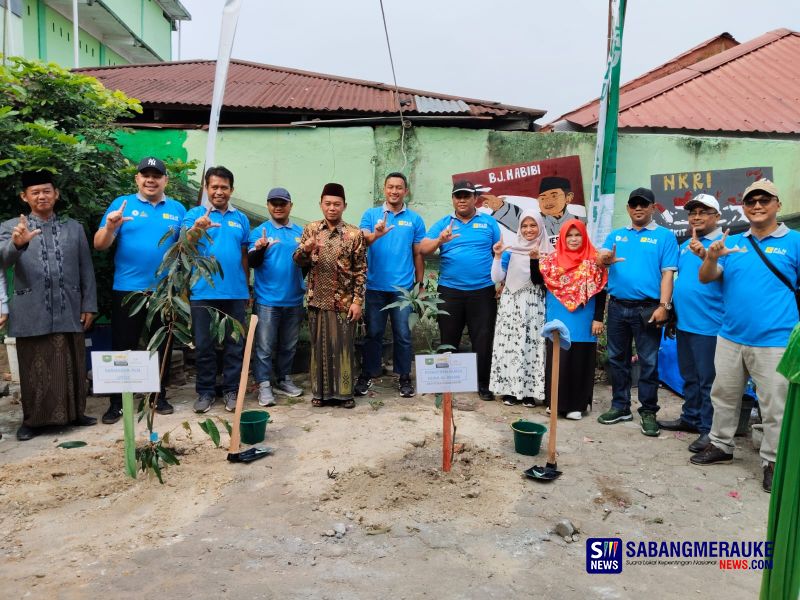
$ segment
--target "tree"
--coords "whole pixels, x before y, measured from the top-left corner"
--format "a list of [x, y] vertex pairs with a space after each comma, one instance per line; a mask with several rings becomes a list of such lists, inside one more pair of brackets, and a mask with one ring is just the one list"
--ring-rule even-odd
[[[20, 175], [24, 170], [47, 170], [53, 173], [62, 196], [56, 210], [75, 219], [83, 225], [90, 241], [107, 206], [115, 197], [133, 191], [135, 167], [123, 155], [115, 134], [120, 130], [119, 122], [142, 112], [140, 103], [119, 91], [110, 91], [92, 77], [66, 70], [52, 63], [46, 64], [17, 57], [10, 57], [6, 66], [0, 68], [0, 221], [19, 215], [24, 208], [18, 194], [21, 188]], [[97, 277], [99, 310], [101, 314], [109, 315], [113, 272], [111, 253], [94, 253], [93, 258]], [[167, 163], [171, 174], [169, 194], [174, 194], [174, 190], [194, 167], [194, 163], [172, 161]], [[190, 200], [183, 185], [184, 201]]]

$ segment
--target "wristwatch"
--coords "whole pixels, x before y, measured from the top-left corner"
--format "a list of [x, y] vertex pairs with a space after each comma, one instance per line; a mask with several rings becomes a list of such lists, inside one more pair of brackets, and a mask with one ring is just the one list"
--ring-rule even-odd
[[670, 311], [672, 308], [672, 303], [670, 302], [666, 302], [668, 303], [659, 303], [659, 306], [664, 308], [668, 311]]

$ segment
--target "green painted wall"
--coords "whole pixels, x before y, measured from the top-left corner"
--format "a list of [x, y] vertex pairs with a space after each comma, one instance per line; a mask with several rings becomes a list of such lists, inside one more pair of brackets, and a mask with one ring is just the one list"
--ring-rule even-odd
[[171, 60], [171, 27], [169, 21], [164, 18], [162, 8], [153, 0], [143, 0], [142, 10], [143, 12], [143, 25], [141, 35], [142, 39], [156, 52], [161, 59], [167, 61]]
[[31, 58], [39, 58], [38, 4], [37, 0], [24, 0], [23, 7], [22, 21], [23, 27], [23, 48], [24, 56]]
[[[6, 9], [4, 5], [0, 7], [1, 14], [0, 15], [0, 53], [1, 55], [6, 47], [6, 42], [5, 35], [6, 29], [3, 25], [7, 13], [11, 15], [8, 23], [10, 48], [13, 51], [8, 53], [17, 55], [24, 51], [24, 26], [22, 17], [18, 16], [14, 12], [6, 13]], [[23, 3], [23, 13], [25, 7]]]
[[[230, 167], [235, 176], [235, 199], [243, 208], [266, 214], [265, 200], [268, 189], [277, 186], [286, 187], [292, 194], [294, 202], [293, 214], [301, 219], [310, 220], [320, 218], [319, 195], [324, 184], [331, 181], [341, 182], [345, 187], [348, 204], [344, 219], [357, 224], [363, 211], [372, 204], [374, 176], [371, 161], [375, 151], [373, 130], [367, 126], [354, 128], [284, 129], [223, 129], [218, 138], [215, 164]], [[198, 159], [202, 165], [207, 137], [206, 131], [190, 130], [185, 143], [189, 158]]]
[[106, 7], [110, 10], [134, 32], [138, 35], [141, 35], [142, 10], [142, 0], [103, 0]]
[[[357, 223], [363, 210], [382, 199], [381, 189], [385, 173], [403, 169], [410, 178], [412, 204], [429, 224], [453, 209], [450, 202], [451, 174], [508, 164], [577, 154], [581, 158], [584, 192], [589, 195], [595, 135], [580, 133], [557, 133], [551, 134], [424, 127], [407, 129], [402, 152], [398, 127], [319, 128], [315, 129], [226, 129], [219, 136], [216, 162], [232, 169], [236, 177], [236, 200], [252, 210], [263, 213], [265, 192], [272, 186], [287, 186], [295, 199], [295, 215], [308, 220], [318, 218], [318, 196], [326, 181], [340, 181], [348, 193], [347, 220]], [[800, 212], [800, 141], [720, 138], [671, 135], [640, 135], [624, 134], [620, 136], [615, 227], [626, 222], [625, 202], [631, 189], [649, 185], [651, 175], [659, 173], [764, 166], [773, 166], [775, 180], [782, 194], [783, 214]], [[124, 136], [125, 154], [136, 160], [149, 153], [203, 160], [207, 132], [190, 130], [182, 142], [174, 130], [143, 129]], [[177, 144], [182, 144], [185, 155], [174, 153]]]

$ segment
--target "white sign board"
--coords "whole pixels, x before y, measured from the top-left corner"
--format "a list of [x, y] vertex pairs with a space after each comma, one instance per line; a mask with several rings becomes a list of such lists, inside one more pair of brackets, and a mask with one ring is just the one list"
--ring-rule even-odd
[[445, 354], [422, 355], [416, 355], [416, 376], [417, 388], [420, 393], [465, 392], [477, 391], [477, 369], [475, 353], [443, 353]]
[[149, 351], [91, 351], [93, 388], [94, 393], [151, 392], [160, 392], [160, 385], [158, 353], [151, 355]]

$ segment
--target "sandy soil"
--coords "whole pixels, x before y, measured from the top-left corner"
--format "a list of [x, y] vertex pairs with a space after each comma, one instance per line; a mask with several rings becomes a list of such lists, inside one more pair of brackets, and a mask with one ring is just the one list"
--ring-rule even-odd
[[[741, 440], [734, 464], [702, 468], [688, 464], [690, 435], [664, 433], [657, 440], [640, 435], [637, 422], [603, 427], [593, 418], [559, 422], [559, 466], [565, 474], [556, 482], [543, 484], [523, 478], [522, 470], [545, 459], [515, 454], [510, 423], [521, 417], [546, 423], [545, 411], [479, 401], [473, 394], [457, 396], [457, 441], [465, 445], [450, 473], [441, 473], [441, 417], [430, 396], [401, 400], [387, 377], [352, 411], [336, 408], [312, 409], [307, 396], [291, 405], [283, 397], [271, 413], [266, 442], [276, 453], [250, 465], [228, 464], [225, 448], [216, 449], [197, 425], [191, 383], [171, 392], [176, 414], [156, 419], [159, 433], [171, 430], [183, 464], [165, 470], [165, 486], [150, 478], [128, 479], [122, 468], [121, 424], [86, 428], [62, 428], [21, 444], [13, 436], [22, 414], [12, 396], [0, 399], [0, 589], [2, 598], [301, 598], [324, 599], [377, 598], [640, 598], [756, 598], [761, 572], [724, 571], [715, 566], [625, 566], [621, 575], [588, 575], [585, 566], [587, 537], [617, 537], [628, 540], [763, 540], [769, 496], [761, 491], [759, 460], [748, 439]], [[552, 531], [561, 518], [571, 519], [580, 531], [570, 544]], [[662, 416], [677, 416], [681, 400], [662, 390]], [[594, 416], [609, 405], [610, 389], [598, 385]], [[88, 413], [99, 416], [106, 407], [105, 398], [91, 398]], [[65, 440], [85, 440], [88, 446], [68, 450], [55, 447]], [[209, 415], [227, 416], [219, 402]], [[180, 425], [186, 419], [193, 425], [190, 437]]]

